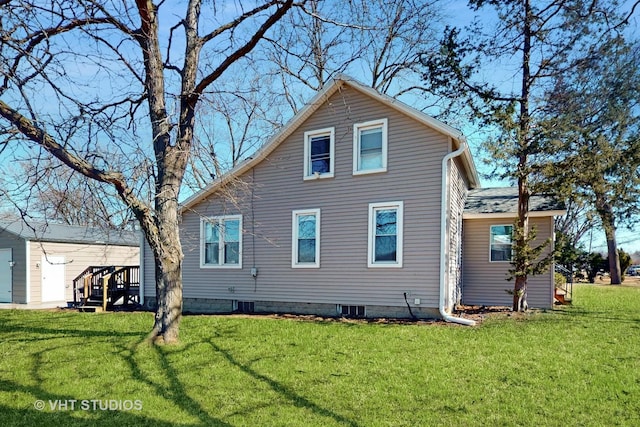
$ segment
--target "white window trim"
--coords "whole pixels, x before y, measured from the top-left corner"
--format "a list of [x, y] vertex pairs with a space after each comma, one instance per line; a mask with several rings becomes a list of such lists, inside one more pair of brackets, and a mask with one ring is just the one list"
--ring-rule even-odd
[[[305, 210], [296, 210], [292, 211], [292, 261], [291, 268], [320, 268], [320, 217], [321, 213], [320, 209], [307, 209]], [[298, 223], [297, 221], [298, 217], [303, 215], [315, 215], [316, 219], [316, 225], [315, 234], [316, 238], [315, 253], [315, 262], [311, 263], [308, 262], [300, 263], [297, 258], [298, 252]]]
[[[303, 180], [313, 180], [327, 178], [333, 178], [335, 171], [335, 128], [333, 127], [304, 132], [304, 165]], [[324, 136], [329, 134], [330, 140], [330, 172], [320, 174], [318, 173], [311, 174], [310, 169], [310, 158], [311, 154], [310, 143], [312, 137], [320, 136]]]
[[511, 259], [507, 260], [493, 260], [492, 257], [492, 231], [493, 227], [512, 227], [512, 234], [513, 232], [513, 224], [491, 224], [489, 227], [489, 252], [488, 256], [490, 264], [491, 263], [511, 263], [511, 262], [513, 258], [513, 239], [512, 242], [512, 248]]
[[[388, 133], [388, 119], [386, 118], [354, 124], [353, 129], [353, 175], [360, 175], [385, 172], [387, 171]], [[360, 158], [360, 131], [370, 128], [376, 128], [381, 126], [382, 130], [382, 167], [374, 169], [359, 170], [358, 165]]]
[[[227, 215], [225, 216], [218, 216], [205, 218], [201, 218], [200, 227], [200, 268], [206, 269], [210, 268], [217, 269], [242, 269], [243, 247], [243, 224], [242, 215]], [[239, 255], [238, 264], [207, 264], [204, 262], [205, 258], [205, 224], [220, 222], [226, 220], [234, 220], [234, 219], [239, 221]], [[220, 245], [219, 252], [219, 259], [222, 259], [222, 253], [224, 245]]]
[[[403, 265], [403, 201], [395, 201], [397, 202], [369, 203], [368, 249], [368, 268], [401, 268]], [[375, 247], [376, 211], [383, 209], [396, 209], [397, 213], [396, 236], [397, 236], [396, 249], [396, 261], [375, 261]]]

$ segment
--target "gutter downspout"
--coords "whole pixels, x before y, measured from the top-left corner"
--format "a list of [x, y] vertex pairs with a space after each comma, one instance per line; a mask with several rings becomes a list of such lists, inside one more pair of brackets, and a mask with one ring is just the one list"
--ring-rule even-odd
[[446, 273], [445, 269], [446, 261], [446, 222], [448, 195], [448, 161], [464, 153], [468, 148], [468, 144], [463, 141], [458, 150], [449, 153], [442, 159], [442, 174], [441, 201], [440, 244], [440, 261], [439, 290], [440, 294], [439, 303], [439, 310], [442, 317], [445, 321], [470, 326], [474, 326], [476, 322], [471, 320], [453, 316], [447, 312], [446, 305], [446, 292], [445, 279]]

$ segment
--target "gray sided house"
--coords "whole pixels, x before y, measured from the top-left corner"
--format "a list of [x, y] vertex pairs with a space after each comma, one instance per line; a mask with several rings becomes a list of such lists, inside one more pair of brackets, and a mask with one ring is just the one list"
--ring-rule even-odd
[[[457, 303], [465, 302], [469, 280], [469, 302], [481, 304], [504, 300], [509, 283], [505, 279], [510, 236], [506, 233], [516, 213], [496, 217], [494, 212], [479, 212], [466, 220], [465, 205], [480, 186], [476, 168], [462, 133], [394, 99], [381, 94], [346, 77], [339, 77], [326, 86], [274, 137], [247, 160], [184, 202], [181, 214], [181, 242], [183, 246], [184, 311], [201, 312], [247, 311], [378, 317], [440, 317], [463, 322], [450, 314]], [[145, 302], [152, 307], [156, 296], [153, 258], [148, 247], [143, 247], [143, 275]], [[547, 274], [534, 282], [530, 294], [545, 294], [532, 300], [544, 308], [552, 304], [551, 274]], [[541, 238], [552, 236], [554, 209], [539, 218], [546, 226], [538, 232]], [[487, 262], [466, 266], [467, 260], [482, 259]], [[500, 259], [491, 261], [491, 250], [500, 251]], [[538, 280], [545, 284], [538, 292]]]
[[32, 308], [64, 306], [73, 299], [72, 280], [89, 266], [104, 265], [138, 265], [140, 260], [140, 239], [137, 233], [125, 231], [111, 231], [49, 223], [25, 222], [21, 220], [5, 220], [0, 223], [0, 303], [11, 303], [15, 307], [28, 307]]

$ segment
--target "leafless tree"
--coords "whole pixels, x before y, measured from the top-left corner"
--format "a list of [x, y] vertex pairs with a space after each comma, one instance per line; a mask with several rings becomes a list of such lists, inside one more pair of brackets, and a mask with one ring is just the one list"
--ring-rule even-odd
[[581, 241], [597, 224], [593, 210], [583, 199], [576, 195], [572, 195], [567, 199], [566, 208], [567, 213], [556, 220], [555, 230], [563, 234], [569, 241], [572, 247], [577, 247]]
[[420, 57], [422, 53], [437, 48], [437, 34], [443, 18], [440, 11], [443, 5], [436, 1], [397, 0], [391, 2], [384, 0], [377, 0], [366, 4], [367, 14], [374, 23], [372, 30], [360, 32], [364, 49], [363, 59], [371, 81], [366, 82], [380, 92], [395, 97], [411, 92], [424, 93], [425, 87], [420, 85]]
[[297, 112], [311, 93], [318, 91], [333, 77], [341, 73], [352, 74], [380, 92], [396, 97], [408, 93], [422, 93], [425, 89], [415, 82], [420, 82], [420, 53], [437, 48], [437, 34], [442, 21], [437, 1], [400, 0], [351, 1], [342, 3], [311, 0], [308, 5], [308, 14], [297, 11], [289, 15], [278, 24], [278, 38], [270, 38], [261, 51], [262, 56], [268, 59], [275, 83], [281, 83], [273, 88], [280, 92], [293, 112]]
[[196, 191], [211, 180], [211, 176], [219, 176], [248, 156], [294, 114], [312, 94], [321, 89], [324, 84], [338, 73], [354, 74], [376, 89], [394, 96], [424, 91], [419, 84], [419, 54], [434, 47], [436, 30], [441, 21], [436, 2], [408, 0], [389, 0], [334, 2], [310, 0], [305, 9], [296, 8], [275, 25], [275, 30], [265, 43], [252, 52], [249, 60], [245, 62], [242, 74], [222, 76], [210, 93], [204, 94], [199, 129], [191, 150], [198, 155], [191, 156], [185, 184], [191, 190]]
[[[88, 226], [95, 228], [115, 229], [128, 227], [134, 219], [131, 212], [123, 204], [119, 203], [116, 195], [112, 194], [111, 188], [93, 180], [88, 180], [83, 176], [62, 164], [57, 159], [45, 158], [35, 163], [33, 159], [19, 163], [17, 176], [23, 177], [25, 180], [13, 180], [2, 184], [6, 190], [12, 189], [11, 199], [13, 203], [22, 207], [33, 219], [79, 226]], [[15, 174], [9, 174], [10, 178]], [[0, 179], [5, 180], [6, 176]]]
[[[157, 308], [151, 338], [177, 342], [182, 308], [182, 254], [178, 226], [178, 199], [192, 151], [199, 105], [204, 97], [216, 93], [216, 83], [225, 72], [232, 70], [242, 76], [240, 63], [289, 10], [300, 5], [291, 0], [264, 0], [246, 9], [240, 2], [223, 4], [193, 0], [182, 3], [146, 0], [54, 0], [45, 3], [26, 0], [0, 3], [0, 67], [0, 115], [12, 133], [2, 144], [17, 146], [16, 150], [42, 149], [78, 173], [111, 187], [138, 220], [155, 259]], [[153, 171], [151, 195], [145, 191], [149, 171]]]

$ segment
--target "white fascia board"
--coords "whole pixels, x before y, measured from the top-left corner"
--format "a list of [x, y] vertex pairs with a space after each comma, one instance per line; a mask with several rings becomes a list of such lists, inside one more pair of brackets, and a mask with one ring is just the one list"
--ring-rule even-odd
[[[463, 213], [463, 219], [514, 219], [518, 216], [516, 212], [504, 212], [500, 213]], [[567, 211], [561, 210], [550, 210], [548, 211], [531, 211], [527, 214], [530, 218], [549, 217], [553, 216], [553, 217], [565, 215]]]

